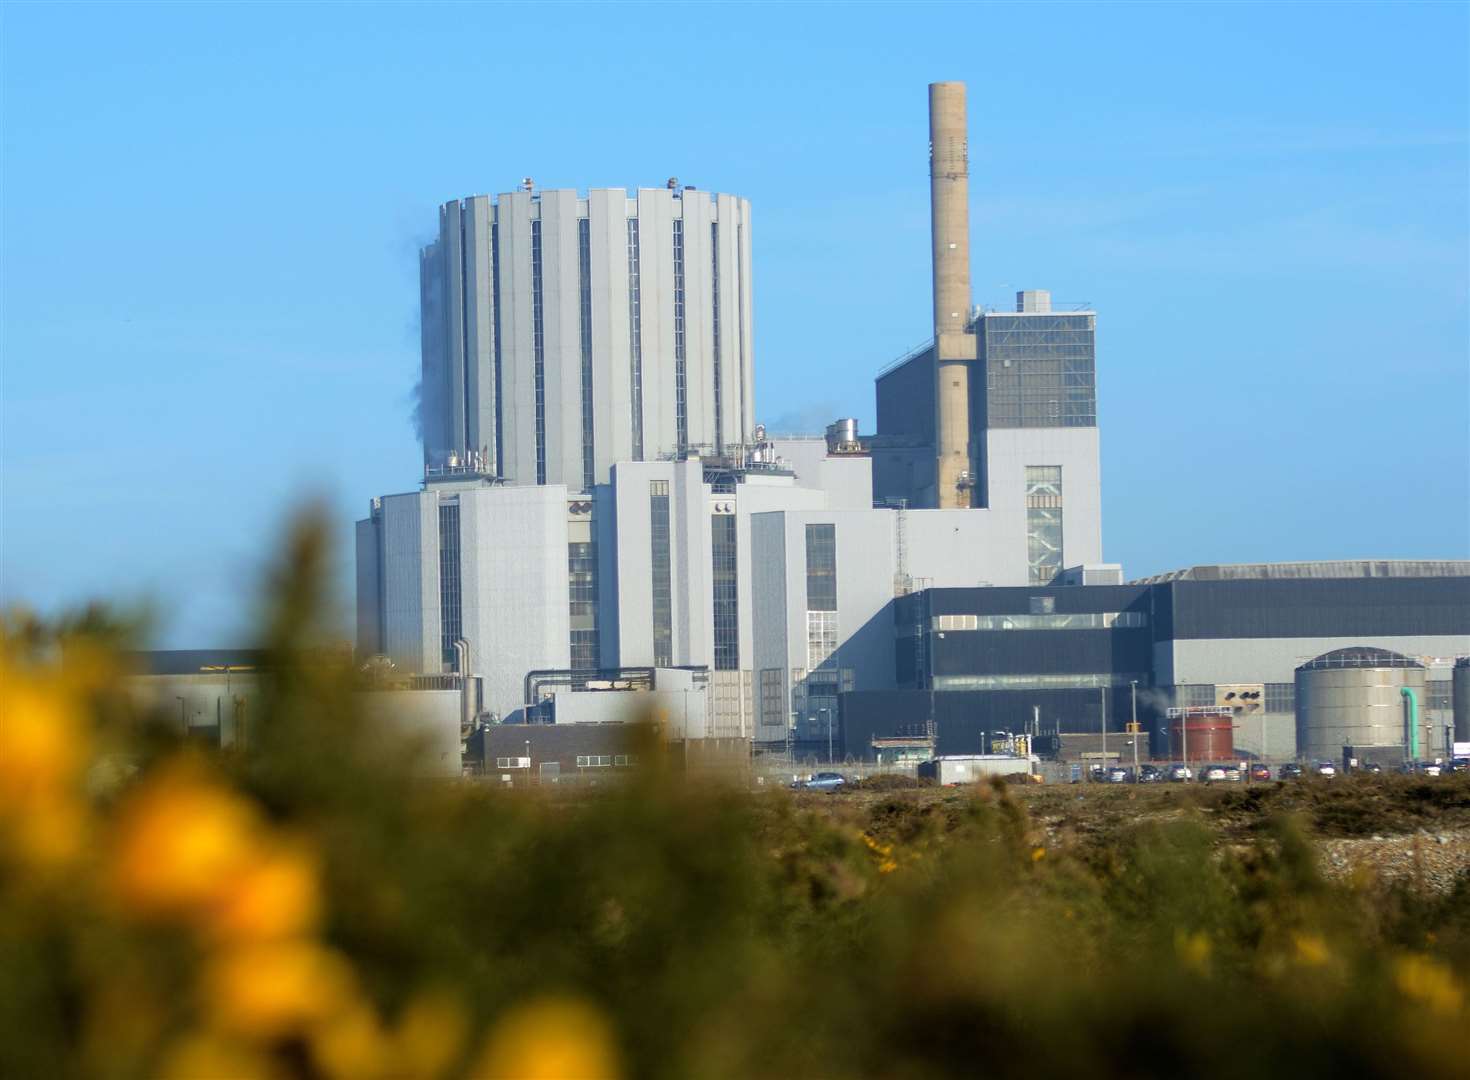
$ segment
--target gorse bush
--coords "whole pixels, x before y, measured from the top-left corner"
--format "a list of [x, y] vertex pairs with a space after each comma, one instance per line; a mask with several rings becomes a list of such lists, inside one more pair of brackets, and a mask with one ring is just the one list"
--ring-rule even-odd
[[6, 623], [0, 673], [0, 1075], [22, 1077], [636, 1077], [1188, 1075], [1463, 1075], [1470, 888], [1439, 896], [1323, 880], [1304, 826], [1284, 816], [1230, 845], [1193, 809], [1162, 823], [1119, 828], [1098, 844], [1053, 844], [1004, 785], [935, 802], [895, 789], [864, 803], [688, 786], [663, 767], [650, 740], [635, 777], [614, 790], [560, 799], [415, 779], [407, 750], [368, 736], [353, 706], [354, 671], [322, 642], [324, 531], [310, 519], [295, 528], [269, 586], [260, 626], [273, 675], [246, 749], [221, 753], [185, 746], [162, 719], [130, 711], [118, 691], [118, 650], [128, 635], [96, 614], [51, 629], [13, 615]]

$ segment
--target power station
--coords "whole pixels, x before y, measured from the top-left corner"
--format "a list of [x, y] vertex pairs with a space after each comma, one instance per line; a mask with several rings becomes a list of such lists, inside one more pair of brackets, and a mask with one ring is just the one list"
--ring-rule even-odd
[[[1211, 707], [1234, 717], [1227, 687], [1253, 686], [1260, 701], [1234, 728], [1233, 744], [1260, 753], [1297, 753], [1295, 669], [1337, 648], [1374, 647], [1423, 658], [1426, 723], [1448, 707], [1448, 663], [1470, 650], [1470, 563], [1380, 562], [1194, 568], [1132, 584], [1102, 556], [1096, 312], [1036, 288], [1017, 292], [1013, 310], [974, 306], [970, 286], [969, 171], [965, 84], [941, 81], [928, 87], [933, 311], [931, 339], [877, 374], [873, 433], [844, 418], [808, 437], [768, 437], [754, 406], [752, 212], [747, 200], [678, 183], [643, 189], [539, 190], [529, 178], [512, 191], [445, 202], [436, 239], [421, 254], [423, 476], [417, 489], [376, 498], [356, 529], [359, 660], [420, 688], [458, 689], [487, 746], [515, 747], [506, 725], [585, 724], [623, 718], [635, 700], [687, 740], [717, 739], [760, 751], [870, 758], [889, 752], [985, 752], [998, 733], [1099, 735], [1135, 722], [1166, 744], [1168, 708]], [[578, 757], [608, 757], [591, 743]]]

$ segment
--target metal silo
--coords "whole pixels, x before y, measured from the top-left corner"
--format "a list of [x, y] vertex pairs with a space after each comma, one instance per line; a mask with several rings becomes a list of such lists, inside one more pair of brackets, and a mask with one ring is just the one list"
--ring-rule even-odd
[[1458, 658], [1454, 667], [1452, 677], [1452, 695], [1454, 734], [1454, 742], [1470, 742], [1470, 656]]
[[[1295, 677], [1298, 756], [1337, 760], [1346, 747], [1379, 749], [1379, 757], [1420, 756], [1430, 748], [1428, 728], [1423, 713], [1427, 671], [1420, 662], [1389, 650], [1364, 645], [1327, 652], [1296, 669]], [[1418, 731], [1412, 735], [1409, 730], [1410, 717]]]

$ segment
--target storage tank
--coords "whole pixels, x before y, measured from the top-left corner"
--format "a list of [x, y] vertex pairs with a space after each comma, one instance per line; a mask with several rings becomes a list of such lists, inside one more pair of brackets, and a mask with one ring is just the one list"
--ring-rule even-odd
[[861, 448], [858, 431], [858, 420], [851, 418], [842, 418], [827, 426], [826, 431], [826, 441], [829, 454], [842, 454], [858, 452]]
[[1458, 658], [1455, 664], [1452, 675], [1452, 702], [1453, 708], [1454, 742], [1470, 742], [1470, 656]]
[[1236, 760], [1233, 744], [1234, 717], [1231, 709], [1205, 706], [1180, 710], [1183, 715], [1171, 715], [1169, 730], [1171, 754], [1180, 761], [1186, 759], [1191, 763]]
[[[1393, 651], [1369, 646], [1356, 646], [1330, 651], [1297, 668], [1295, 675], [1296, 724], [1298, 756], [1335, 760], [1347, 745], [1356, 748], [1394, 748], [1400, 752], [1425, 754], [1431, 744], [1423, 710], [1427, 671], [1420, 662]], [[1418, 727], [1417, 738], [1408, 740], [1408, 717], [1413, 716]]]

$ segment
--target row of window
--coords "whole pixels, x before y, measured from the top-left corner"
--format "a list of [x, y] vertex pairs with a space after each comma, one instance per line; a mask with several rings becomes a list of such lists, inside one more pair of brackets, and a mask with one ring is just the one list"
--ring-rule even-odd
[[643, 461], [643, 419], [641, 328], [641, 285], [639, 243], [639, 224], [637, 218], [629, 218], [627, 224], [627, 244], [629, 288], [630, 354], [632, 402], [632, 456], [635, 461]]
[[717, 453], [723, 452], [723, 405], [720, 306], [719, 222], [711, 222], [712, 329], [715, 436], [715, 448]]
[[579, 251], [581, 383], [583, 489], [590, 493], [593, 489], [595, 477], [593, 430], [593, 369], [591, 311], [590, 221], [583, 219], [579, 221]]
[[677, 447], [682, 449], [688, 446], [687, 379], [685, 335], [685, 278], [683, 221], [676, 219], [672, 222], [673, 238], [674, 303], [675, 413]]
[[956, 614], [934, 616], [931, 620], [931, 629], [938, 631], [970, 631], [1140, 628], [1148, 625], [1148, 615], [1142, 612], [1111, 612], [1107, 613], [1080, 613], [1033, 615], [1013, 614], [998, 615]]
[[942, 675], [933, 677], [933, 689], [946, 691], [967, 690], [1039, 690], [1126, 687], [1135, 681], [1145, 685], [1147, 678], [1142, 674], [1095, 673], [1091, 674], [1024, 674], [1002, 675]]
[[533, 219], [531, 236], [532, 254], [532, 305], [535, 463], [536, 484], [546, 483], [546, 431], [542, 250], [541, 222]]
[[1062, 470], [1060, 466], [1026, 466], [1024, 471], [1027, 536], [1028, 580], [1030, 584], [1049, 584], [1062, 569], [1063, 543], [1062, 502]]
[[650, 481], [651, 590], [653, 649], [655, 666], [672, 666], [672, 616], [670, 502], [669, 481]]
[[616, 755], [577, 755], [576, 760], [577, 767], [582, 768], [609, 767], [623, 767], [637, 764], [636, 755], [618, 754]]
[[735, 670], [739, 668], [738, 572], [737, 545], [737, 518], [731, 514], [716, 514], [711, 516], [712, 538], [712, 591], [714, 664], [715, 670]]
[[458, 504], [445, 502], [438, 505], [439, 533], [439, 560], [441, 647], [441, 660], [447, 666], [455, 662], [454, 642], [462, 637], [462, 613], [460, 539], [460, 508]]

